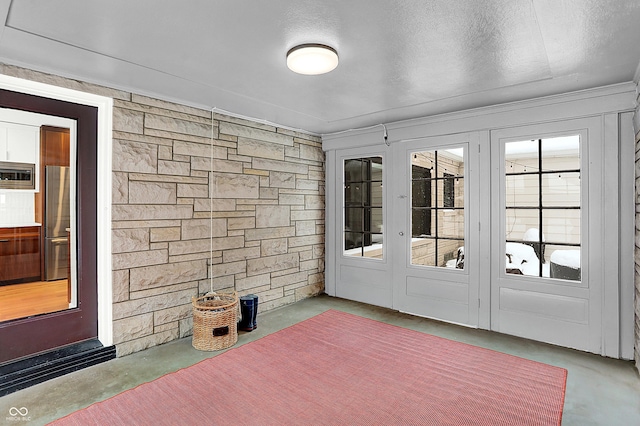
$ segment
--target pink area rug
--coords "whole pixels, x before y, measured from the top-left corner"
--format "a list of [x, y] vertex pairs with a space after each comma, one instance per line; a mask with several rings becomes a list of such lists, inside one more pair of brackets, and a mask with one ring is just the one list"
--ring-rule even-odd
[[567, 373], [564, 369], [406, 329], [334, 310], [330, 310], [293, 326], [127, 391], [56, 421], [55, 425], [320, 425], [378, 425], [413, 424], [436, 425], [560, 425], [562, 415]]

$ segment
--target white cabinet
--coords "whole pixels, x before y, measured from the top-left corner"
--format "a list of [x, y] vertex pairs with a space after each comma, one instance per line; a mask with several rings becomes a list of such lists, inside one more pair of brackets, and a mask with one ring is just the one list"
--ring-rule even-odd
[[24, 125], [0, 121], [0, 161], [6, 161], [38, 164], [39, 154], [39, 146], [40, 130], [38, 126]]

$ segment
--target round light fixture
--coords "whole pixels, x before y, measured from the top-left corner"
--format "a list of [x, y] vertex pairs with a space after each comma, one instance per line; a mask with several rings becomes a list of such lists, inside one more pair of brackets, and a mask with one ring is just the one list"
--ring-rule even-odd
[[298, 74], [313, 75], [327, 73], [336, 68], [338, 64], [338, 56], [336, 50], [328, 46], [320, 44], [303, 44], [290, 49], [287, 54], [287, 67]]

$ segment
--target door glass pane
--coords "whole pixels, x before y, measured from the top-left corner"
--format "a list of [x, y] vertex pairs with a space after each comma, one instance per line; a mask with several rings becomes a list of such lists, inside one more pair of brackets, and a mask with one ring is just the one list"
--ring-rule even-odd
[[444, 238], [452, 238], [460, 240], [464, 240], [464, 218], [462, 214], [460, 214], [461, 210], [456, 209], [454, 210], [437, 210], [438, 219], [437, 222], [439, 227], [438, 232], [439, 237]]
[[436, 183], [439, 196], [438, 201], [441, 207], [445, 209], [461, 208], [464, 207], [464, 178], [459, 176], [444, 173], [442, 179], [438, 179]]
[[449, 149], [420, 151], [411, 153], [411, 237], [411, 265], [445, 267], [464, 269], [463, 259], [465, 234], [464, 185], [465, 166], [464, 161], [464, 148], [458, 147]]
[[580, 209], [545, 209], [543, 213], [542, 224], [543, 233], [546, 241], [557, 243], [580, 245]]
[[364, 208], [345, 208], [345, 224], [347, 225], [345, 228], [345, 232], [350, 232], [359, 233], [364, 231], [364, 222], [363, 224]]
[[345, 161], [344, 169], [345, 177], [345, 182], [362, 182], [362, 159], [350, 159]]
[[562, 172], [557, 172], [543, 175], [543, 192], [542, 203], [544, 207], [567, 207], [572, 206], [579, 207], [581, 203], [580, 200], [580, 172]]
[[0, 122], [0, 131], [8, 135], [7, 147], [11, 158], [31, 164], [35, 175], [33, 187], [26, 190], [0, 189], [0, 322], [46, 314], [74, 308], [77, 302], [76, 280], [71, 268], [76, 262], [72, 258], [75, 246], [73, 242], [75, 211], [75, 160], [75, 140], [71, 140], [69, 128], [36, 125], [31, 116], [24, 114], [22, 124]]
[[436, 261], [436, 239], [426, 238], [412, 238], [411, 247], [411, 265], [428, 266], [437, 266]]
[[343, 229], [344, 239], [343, 254], [347, 256], [382, 259], [383, 247], [383, 168], [382, 157], [367, 157], [355, 159], [348, 159], [344, 161], [344, 195], [343, 204], [344, 218]]
[[525, 240], [525, 236], [528, 231], [531, 235], [531, 229], [539, 229], [539, 209], [522, 208], [516, 209], [515, 208], [509, 209], [506, 210], [506, 239], [509, 241], [520, 241]]
[[505, 270], [509, 274], [578, 281], [581, 279], [580, 267], [581, 227], [581, 199], [580, 136], [574, 135], [505, 143], [505, 241], [506, 245]]
[[505, 181], [506, 189], [505, 193], [506, 197], [506, 205], [510, 207], [518, 206], [523, 207], [531, 206], [532, 207], [537, 207], [539, 203], [539, 193], [538, 189], [539, 185], [537, 174], [515, 174], [505, 176]]
[[365, 231], [375, 234], [382, 234], [383, 228], [383, 209], [380, 207], [373, 207], [365, 210], [371, 219], [370, 227], [369, 225]]
[[553, 278], [580, 281], [581, 277], [581, 252], [579, 248], [580, 247], [559, 245], [546, 245], [545, 255], [549, 266], [549, 275]]
[[574, 170], [578, 171], [581, 169], [579, 152], [580, 150], [580, 141], [578, 136], [564, 136], [560, 137], [545, 138], [541, 140], [542, 163], [544, 171], [563, 170]]

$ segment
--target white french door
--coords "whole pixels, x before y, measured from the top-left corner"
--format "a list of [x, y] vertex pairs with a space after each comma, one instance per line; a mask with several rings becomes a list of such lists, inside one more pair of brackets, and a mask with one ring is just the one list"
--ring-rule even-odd
[[479, 220], [478, 138], [476, 134], [457, 134], [402, 142], [393, 147], [393, 188], [390, 203], [393, 207], [393, 225], [387, 239], [392, 247], [393, 261], [394, 308], [409, 313], [472, 326], [478, 326], [479, 298], [479, 235], [477, 231]]
[[[340, 223], [335, 232], [335, 266], [329, 264], [329, 274], [335, 277], [335, 295], [434, 319], [476, 327], [597, 353], [602, 353], [606, 278], [605, 258], [617, 263], [617, 237], [604, 231], [614, 229], [605, 213], [606, 200], [617, 203], [615, 180], [604, 173], [607, 161], [615, 166], [617, 147], [605, 147], [602, 134], [603, 122], [595, 117], [487, 131], [446, 135], [399, 141], [373, 150], [365, 147], [341, 151], [330, 164], [329, 173], [338, 177], [334, 187], [339, 201], [331, 209]], [[607, 181], [613, 190], [606, 192], [604, 186]]]
[[598, 166], [602, 157], [601, 122], [597, 119], [581, 119], [554, 123], [498, 130], [491, 133], [491, 182], [492, 192], [491, 215], [491, 330], [598, 353], [601, 343], [602, 283], [599, 277], [602, 265], [602, 215], [593, 200], [602, 200], [602, 168]]

